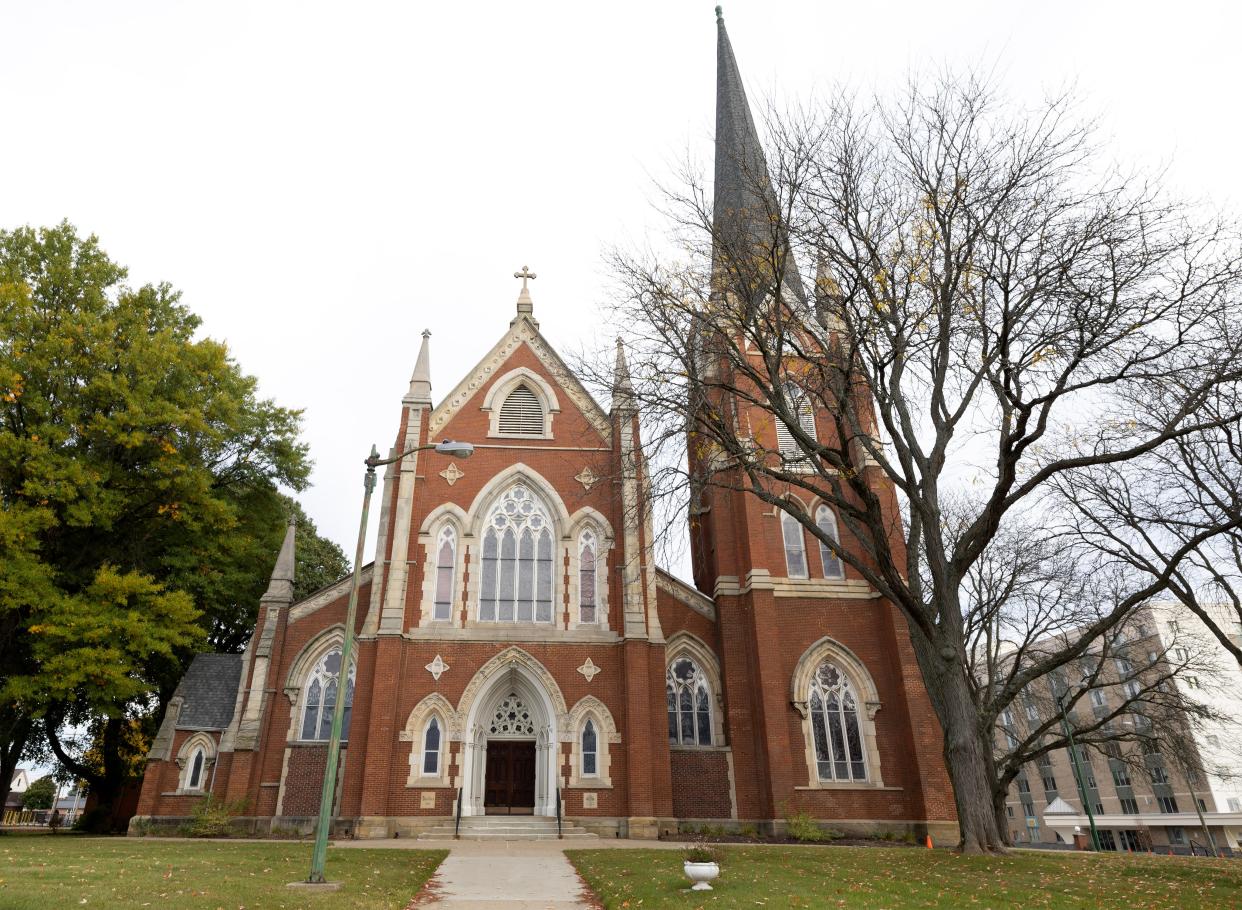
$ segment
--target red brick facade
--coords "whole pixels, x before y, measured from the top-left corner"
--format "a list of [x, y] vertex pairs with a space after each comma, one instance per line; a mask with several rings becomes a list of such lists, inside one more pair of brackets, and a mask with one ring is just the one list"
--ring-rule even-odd
[[[380, 558], [364, 570], [357, 619], [356, 680], [339, 796], [340, 824], [363, 837], [410, 833], [453, 814], [460, 790], [464, 814], [486, 811], [488, 722], [500, 698], [517, 696], [534, 718], [524, 738], [537, 740], [535, 813], [553, 814], [558, 786], [565, 815], [603, 832], [648, 837], [688, 819], [776, 827], [792, 813], [804, 811], [842, 827], [912, 830], [952, 826], [952, 801], [941, 759], [941, 739], [897, 612], [857, 580], [804, 585], [792, 595], [785, 581], [778, 519], [747, 496], [719, 497], [696, 527], [695, 574], [702, 592], [653, 569], [649, 528], [636, 507], [643, 486], [636, 417], [623, 406], [606, 413], [585, 393], [546, 344], [529, 314], [520, 312], [509, 331], [473, 373], [435, 409], [417, 380], [404, 400], [396, 446], [404, 449], [437, 438], [463, 439], [477, 445], [469, 461], [424, 451], [388, 473], [376, 497], [381, 509]], [[138, 810], [142, 818], [184, 818], [204, 791], [244, 802], [256, 828], [305, 825], [318, 808], [326, 746], [302, 737], [309, 675], [320, 656], [338, 646], [349, 593], [347, 581], [298, 603], [266, 598], [245, 656], [231, 718], [224, 730], [182, 729], [171, 711], [149, 764]], [[851, 654], [861, 672], [855, 688], [873, 692], [873, 757], [867, 780], [820, 787], [808, 759], [807, 726], [791, 687], [799, 666], [814, 649]], [[480, 621], [483, 526], [517, 483], [543, 504], [553, 537], [551, 621]], [[683, 655], [697, 662], [710, 692], [710, 743], [670, 745], [666, 684], [669, 663]], [[552, 428], [540, 437], [503, 435], [495, 429], [503, 392], [519, 385], [533, 392]], [[456, 533], [450, 618], [434, 619], [438, 533], [450, 524]], [[598, 624], [580, 623], [582, 532], [589, 527], [597, 540]], [[443, 738], [436, 774], [421, 774], [428, 722], [435, 716]], [[595, 775], [585, 774], [581, 745], [587, 718], [598, 739]], [[194, 750], [206, 736], [208, 765], [196, 789], [187, 785]]]

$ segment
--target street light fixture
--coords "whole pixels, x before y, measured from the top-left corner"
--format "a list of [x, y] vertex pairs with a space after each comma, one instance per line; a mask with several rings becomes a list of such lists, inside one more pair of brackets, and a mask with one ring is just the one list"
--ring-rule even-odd
[[[393, 464], [416, 452], [430, 450], [453, 457], [468, 458], [473, 454], [474, 447], [471, 443], [447, 440], [416, 446], [391, 458], [380, 460], [377, 448], [373, 445], [370, 455], [365, 459], [364, 496], [341, 652], [338, 680], [347, 680], [352, 656], [358, 595], [360, 584], [360, 565], [363, 559], [371, 495], [376, 485], [376, 470], [378, 466]], [[304, 885], [326, 885], [324, 871], [328, 838], [333, 817], [333, 808], [346, 697], [346, 685], [340, 682], [334, 708], [310, 873]]]

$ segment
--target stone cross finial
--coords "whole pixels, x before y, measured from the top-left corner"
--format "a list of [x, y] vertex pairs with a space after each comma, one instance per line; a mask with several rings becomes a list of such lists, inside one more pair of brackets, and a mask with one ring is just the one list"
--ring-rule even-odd
[[523, 281], [523, 290], [527, 290], [527, 283], [528, 279], [534, 279], [538, 276], [534, 273], [529, 271], [527, 266], [523, 265], [520, 271], [514, 273], [514, 278], [521, 278]]

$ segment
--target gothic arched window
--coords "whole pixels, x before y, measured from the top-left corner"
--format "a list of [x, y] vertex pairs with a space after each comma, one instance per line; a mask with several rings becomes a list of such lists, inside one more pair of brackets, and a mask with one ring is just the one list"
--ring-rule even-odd
[[850, 680], [835, 664], [826, 661], [820, 664], [811, 680], [807, 701], [809, 709], [814, 740], [818, 779], [822, 781], [866, 780], [866, 766], [858, 710], [858, 700]]
[[[329, 740], [332, 721], [338, 694], [338, 685], [341, 661], [341, 652], [339, 648], [334, 648], [322, 657], [313, 668], [304, 685], [306, 694], [301, 731], [301, 740]], [[341, 736], [342, 740], [347, 740], [349, 731], [356, 667], [351, 665], [345, 689], [345, 702]]]
[[438, 537], [434, 606], [433, 619], [438, 620], [447, 620], [451, 618], [453, 598], [455, 564], [456, 560], [456, 532], [452, 525], [446, 525], [441, 531]]
[[524, 484], [518, 483], [504, 493], [486, 520], [483, 532], [479, 608], [479, 620], [486, 621], [547, 623], [552, 621], [552, 552], [553, 540], [550, 520], [546, 509]]
[[539, 398], [529, 386], [521, 383], [507, 395], [500, 409], [498, 427], [500, 433], [510, 435], [544, 436], [545, 431], [544, 412]]
[[596, 539], [594, 533], [588, 529], [583, 532], [580, 538], [579, 563], [579, 603], [580, 613], [579, 622], [584, 623], [595, 623], [597, 619], [597, 580], [596, 557]]
[[202, 785], [203, 769], [205, 761], [205, 751], [200, 747], [195, 750], [191, 759], [190, 772], [188, 776], [186, 789], [193, 790], [198, 790], [202, 789]]
[[592, 720], [588, 719], [584, 726], [581, 738], [581, 748], [582, 776], [596, 776], [598, 772], [598, 741], [596, 729]]
[[666, 693], [668, 717], [669, 739], [672, 744], [691, 745], [712, 745], [710, 688], [702, 671], [692, 659], [683, 656], [674, 661], [668, 669], [666, 676]]
[[428, 722], [424, 736], [422, 773], [426, 776], [438, 776], [440, 766], [441, 732], [438, 718], [433, 715]]
[[[844, 578], [843, 561], [820, 540], [819, 546], [824, 578]], [[834, 541], [839, 543], [839, 536], [837, 523], [834, 513], [825, 505], [820, 505], [816, 511], [816, 523], [818, 527], [822, 531]]]
[[[810, 396], [794, 383], [787, 383], [783, 390], [786, 398], [797, 417], [798, 424], [804, 433], [812, 440], [817, 439], [813, 408]], [[778, 448], [781, 455], [792, 460], [798, 460], [804, 457], [803, 451], [787, 424], [778, 416], [775, 421], [776, 425]]]
[[808, 573], [804, 535], [801, 523], [789, 513], [781, 511], [781, 523], [787, 573], [789, 578], [808, 578]]

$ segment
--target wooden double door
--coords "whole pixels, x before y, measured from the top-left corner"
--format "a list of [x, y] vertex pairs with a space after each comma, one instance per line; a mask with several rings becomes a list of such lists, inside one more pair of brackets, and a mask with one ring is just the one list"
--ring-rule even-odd
[[533, 814], [535, 801], [536, 750], [534, 741], [499, 740], [488, 740], [486, 754], [486, 773], [484, 806], [486, 814]]

